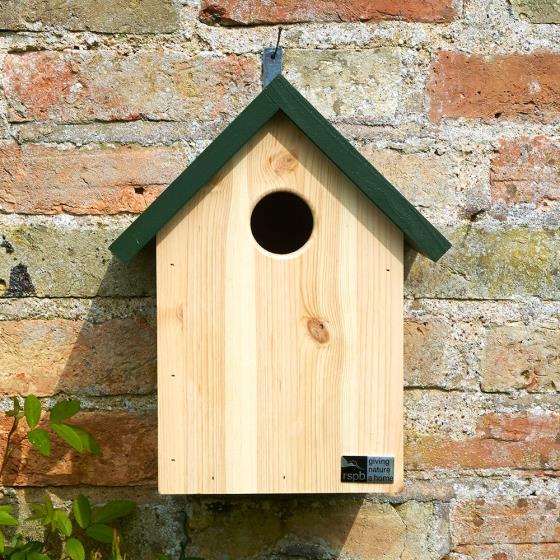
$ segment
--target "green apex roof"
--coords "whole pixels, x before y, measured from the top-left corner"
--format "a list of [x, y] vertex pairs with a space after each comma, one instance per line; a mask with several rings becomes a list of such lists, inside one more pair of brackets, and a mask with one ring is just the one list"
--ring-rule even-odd
[[279, 74], [217, 138], [110, 246], [110, 250], [122, 261], [129, 261], [155, 237], [157, 233], [235, 154], [257, 132], [280, 110], [395, 224], [402, 230], [409, 244], [418, 251], [436, 262], [452, 246], [447, 239], [325, 119], [284, 77]]

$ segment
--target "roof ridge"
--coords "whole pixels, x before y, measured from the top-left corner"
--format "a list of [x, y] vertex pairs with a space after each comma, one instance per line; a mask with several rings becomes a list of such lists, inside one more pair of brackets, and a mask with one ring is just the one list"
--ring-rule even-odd
[[235, 154], [246, 143], [278, 112], [282, 111], [341, 171], [358, 188], [403, 232], [408, 242], [417, 250], [436, 262], [451, 246], [448, 240], [324, 117], [283, 76], [279, 74], [169, 186], [110, 246], [110, 250], [121, 260], [129, 262], [157, 233]]

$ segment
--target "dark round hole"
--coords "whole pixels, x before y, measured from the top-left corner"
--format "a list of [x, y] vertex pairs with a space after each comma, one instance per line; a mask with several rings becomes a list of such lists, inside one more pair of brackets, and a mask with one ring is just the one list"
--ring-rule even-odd
[[289, 254], [301, 248], [310, 238], [313, 228], [313, 216], [310, 208], [304, 200], [291, 192], [277, 191], [263, 197], [256, 205], [251, 216], [251, 228], [253, 236], [259, 245], [269, 252], [277, 254]]

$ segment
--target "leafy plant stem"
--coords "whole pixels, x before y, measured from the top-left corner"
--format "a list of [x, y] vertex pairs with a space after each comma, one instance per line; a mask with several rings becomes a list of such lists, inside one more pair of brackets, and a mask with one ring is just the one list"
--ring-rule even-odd
[[13, 435], [15, 434], [20, 419], [14, 415], [12, 425], [6, 439], [6, 445], [0, 468], [0, 476], [4, 475], [4, 471], [12, 451], [11, 443]]

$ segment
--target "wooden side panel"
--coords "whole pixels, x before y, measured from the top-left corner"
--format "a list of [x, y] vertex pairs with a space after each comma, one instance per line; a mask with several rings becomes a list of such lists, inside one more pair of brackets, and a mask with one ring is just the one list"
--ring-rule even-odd
[[[238, 493], [393, 492], [402, 489], [402, 335], [403, 235], [287, 118], [278, 115], [233, 158], [217, 177], [162, 230], [157, 238], [158, 310], [159, 484], [161, 493], [216, 494]], [[314, 213], [314, 230], [309, 243], [292, 255], [270, 255], [257, 244], [250, 231], [250, 215], [255, 204], [267, 193], [277, 190], [294, 191], [306, 200]], [[340, 455], [394, 455], [396, 466], [394, 485], [340, 483]]]

